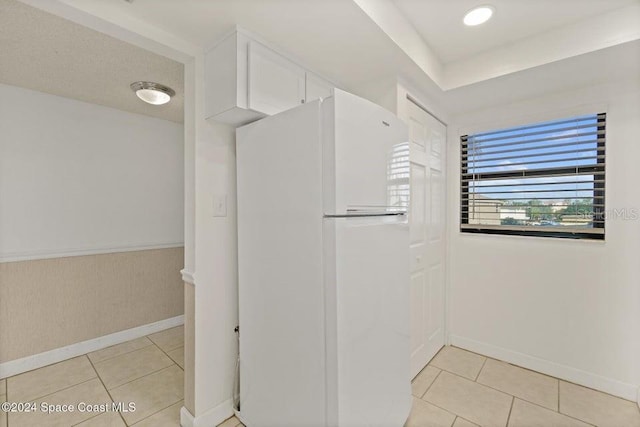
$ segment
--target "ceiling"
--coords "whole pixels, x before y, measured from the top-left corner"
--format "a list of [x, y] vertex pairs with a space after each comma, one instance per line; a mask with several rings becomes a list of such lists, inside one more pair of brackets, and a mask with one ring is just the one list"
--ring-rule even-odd
[[446, 107], [458, 114], [512, 103], [521, 100], [530, 100], [551, 94], [560, 97], [566, 92], [588, 87], [592, 90], [608, 85], [623, 88], [620, 90], [631, 90], [640, 87], [640, 39], [604, 49], [521, 71], [448, 91], [446, 98]]
[[[61, 96], [181, 123], [183, 119], [183, 65], [180, 63], [30, 6], [16, 0], [0, 0], [0, 83], [17, 86]], [[177, 95], [168, 103], [162, 106], [153, 106], [140, 101], [129, 88], [130, 82], [146, 80], [162, 83], [174, 89]]]
[[[399, 78], [437, 105], [449, 106], [452, 113], [476, 107], [491, 100], [514, 101], [520, 96], [539, 96], [545, 90], [560, 90], [623, 76], [638, 75], [640, 54], [634, 41], [640, 40], [640, 0], [487, 0], [498, 9], [494, 18], [481, 27], [467, 28], [461, 24], [463, 13], [485, 0], [134, 0], [130, 2], [123, 0], [21, 0], [21, 1], [94, 27], [121, 38], [120, 29], [190, 55], [210, 48], [234, 27], [239, 26], [265, 39], [305, 67], [314, 71], [345, 89], [365, 97]], [[113, 53], [105, 67], [116, 67], [106, 74], [113, 76], [127, 76], [129, 59], [117, 59]], [[476, 97], [471, 101], [466, 97], [486, 90], [499, 92], [490, 97]], [[25, 33], [24, 27], [9, 31], [2, 28], [0, 34]], [[57, 45], [73, 44], [73, 37], [68, 40], [58, 40]], [[122, 36], [126, 40], [148, 48], [145, 43]], [[127, 77], [119, 87], [126, 88], [131, 77]], [[0, 0], [0, 4], [15, 4], [15, 0]], [[57, 28], [47, 30], [59, 38]], [[603, 67], [602, 60], [617, 61]], [[501, 81], [510, 90], [500, 90]], [[82, 77], [76, 76], [66, 80], [73, 82]], [[169, 76], [162, 83], [173, 84]], [[121, 68], [112, 62], [127, 64]], [[144, 76], [160, 80], [166, 77]], [[90, 44], [82, 50], [92, 50]], [[174, 88], [181, 94], [181, 86]]]
[[422, 79], [423, 91], [437, 88], [412, 60], [404, 54], [355, 2], [348, 0], [136, 0], [131, 3], [124, 0], [51, 0], [46, 5], [39, 0], [22, 0], [39, 7], [59, 3], [90, 15], [103, 18], [118, 25], [129, 25], [135, 31], [154, 28], [153, 34], [169, 34], [201, 49], [208, 49], [237, 25], [265, 39], [301, 64], [349, 91], [362, 94], [360, 89], [374, 85], [381, 80], [403, 74], [413, 79]]
[[[480, 27], [468, 28], [460, 23], [464, 13], [485, 0], [180, 0], [91, 0], [50, 0], [120, 24], [137, 21], [136, 28], [151, 27], [201, 48], [209, 48], [236, 24], [260, 35], [306, 65], [347, 88], [355, 87], [365, 81], [372, 82], [384, 75], [407, 74], [428, 86], [425, 77], [442, 92], [640, 39], [640, 0], [488, 0], [496, 9], [495, 18]], [[38, 0], [22, 0], [33, 4]], [[416, 75], [416, 67], [423, 76]]]
[[[457, 61], [506, 44], [513, 44], [524, 39], [601, 15], [607, 12], [637, 3], [639, 0], [490, 0], [486, 2], [482, 0], [392, 0], [434, 52], [443, 64]], [[493, 17], [486, 24], [473, 27], [465, 26], [462, 22], [465, 13], [473, 8], [488, 3], [496, 9]]]

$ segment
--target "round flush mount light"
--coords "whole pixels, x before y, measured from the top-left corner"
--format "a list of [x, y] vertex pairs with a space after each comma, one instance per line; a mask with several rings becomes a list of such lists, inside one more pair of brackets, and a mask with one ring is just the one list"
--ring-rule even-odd
[[142, 101], [146, 102], [153, 105], [160, 105], [168, 103], [175, 94], [174, 90], [161, 84], [152, 82], [139, 81], [131, 84], [130, 87]]
[[484, 5], [475, 8], [466, 13], [463, 20], [464, 24], [468, 26], [476, 26], [484, 23], [489, 20], [492, 16], [494, 12], [494, 7], [488, 5]]

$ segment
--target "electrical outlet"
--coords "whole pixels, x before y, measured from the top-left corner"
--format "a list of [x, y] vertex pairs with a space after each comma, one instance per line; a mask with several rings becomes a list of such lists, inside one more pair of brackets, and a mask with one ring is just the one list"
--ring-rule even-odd
[[227, 199], [226, 195], [214, 195], [213, 198], [213, 217], [226, 217], [227, 213], [227, 204], [226, 199]]

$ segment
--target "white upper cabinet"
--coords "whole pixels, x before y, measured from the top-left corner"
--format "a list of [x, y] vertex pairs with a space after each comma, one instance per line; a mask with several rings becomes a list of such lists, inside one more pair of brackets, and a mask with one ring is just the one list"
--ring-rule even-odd
[[253, 110], [272, 115], [294, 107], [305, 102], [305, 70], [278, 54], [256, 42], [250, 41], [248, 48], [248, 107]]
[[309, 102], [321, 98], [325, 98], [331, 96], [333, 92], [334, 86], [314, 74], [310, 72], [306, 72], [306, 76], [305, 102]]
[[205, 114], [208, 119], [239, 126], [256, 120], [268, 115], [272, 115], [309, 101], [330, 96], [332, 92], [333, 85], [301, 67], [292, 61], [253, 39], [242, 31], [237, 31], [227, 37], [206, 54], [205, 63]]

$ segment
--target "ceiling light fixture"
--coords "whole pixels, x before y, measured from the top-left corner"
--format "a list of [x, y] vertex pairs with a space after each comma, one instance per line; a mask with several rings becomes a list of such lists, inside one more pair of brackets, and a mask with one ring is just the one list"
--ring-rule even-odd
[[466, 13], [463, 20], [464, 24], [468, 26], [476, 26], [484, 23], [489, 20], [492, 16], [494, 12], [495, 8], [489, 5], [483, 5], [475, 8]]
[[152, 82], [139, 81], [131, 84], [130, 87], [136, 94], [143, 101], [153, 105], [160, 105], [168, 103], [175, 94], [174, 90], [164, 85]]

